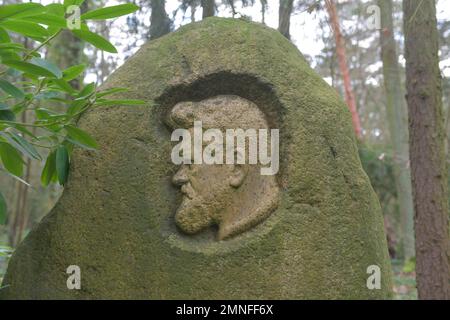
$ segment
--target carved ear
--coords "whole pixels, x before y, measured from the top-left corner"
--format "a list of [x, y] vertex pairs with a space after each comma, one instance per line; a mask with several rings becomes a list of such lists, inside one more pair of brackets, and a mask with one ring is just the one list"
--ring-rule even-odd
[[233, 167], [230, 178], [229, 182], [231, 186], [237, 188], [241, 186], [247, 176], [248, 168], [247, 166], [238, 164], [234, 164]]

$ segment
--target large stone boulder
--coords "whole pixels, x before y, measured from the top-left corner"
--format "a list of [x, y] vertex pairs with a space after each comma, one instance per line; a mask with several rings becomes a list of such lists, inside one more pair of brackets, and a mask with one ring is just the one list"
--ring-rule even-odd
[[[260, 24], [236, 19], [209, 18], [201, 22], [187, 25], [172, 33], [145, 45], [109, 78], [104, 87], [128, 87], [128, 92], [117, 94], [117, 98], [144, 99], [144, 106], [113, 106], [89, 111], [80, 118], [79, 126], [97, 139], [99, 151], [76, 150], [73, 155], [69, 179], [62, 196], [52, 211], [33, 229], [19, 246], [10, 261], [1, 292], [2, 298], [15, 299], [81, 298], [186, 299], [366, 299], [391, 297], [391, 272], [379, 202], [360, 163], [349, 111], [335, 91], [311, 69], [295, 46], [274, 30]], [[251, 178], [233, 180], [234, 191], [228, 192], [224, 207], [217, 195], [194, 214], [202, 214], [195, 222], [188, 212], [188, 191], [178, 185], [184, 181], [171, 158], [172, 149], [170, 120], [193, 119], [203, 110], [207, 113], [214, 106], [237, 114], [226, 119], [259, 119], [261, 127], [279, 128], [280, 168], [276, 175], [263, 180], [255, 175]], [[81, 289], [67, 289], [67, 267], [77, 265], [81, 272]], [[367, 285], [369, 276], [375, 277], [379, 267], [381, 284], [379, 289]], [[208, 113], [208, 122], [222, 121], [224, 117]], [[221, 180], [211, 175], [211, 193]]]

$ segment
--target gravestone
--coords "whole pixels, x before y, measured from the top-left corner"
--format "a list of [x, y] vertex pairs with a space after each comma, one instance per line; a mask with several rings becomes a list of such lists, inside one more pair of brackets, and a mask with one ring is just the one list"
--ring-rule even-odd
[[[79, 126], [97, 139], [99, 151], [76, 150], [73, 155], [69, 180], [59, 201], [18, 247], [10, 261], [0, 294], [6, 299], [89, 298], [178, 299], [355, 299], [389, 298], [391, 290], [391, 273], [380, 205], [359, 160], [349, 111], [336, 92], [313, 71], [296, 48], [276, 31], [260, 24], [236, 19], [208, 18], [201, 22], [187, 25], [177, 31], [145, 45], [109, 78], [104, 88], [115, 86], [131, 88], [128, 92], [116, 94], [117, 98], [144, 99], [144, 106], [115, 106], [92, 110], [80, 117]], [[205, 128], [277, 129], [279, 133], [279, 167], [273, 175], [262, 175], [263, 165], [175, 164], [171, 156], [174, 149], [171, 134], [178, 128], [190, 129], [199, 120]]]

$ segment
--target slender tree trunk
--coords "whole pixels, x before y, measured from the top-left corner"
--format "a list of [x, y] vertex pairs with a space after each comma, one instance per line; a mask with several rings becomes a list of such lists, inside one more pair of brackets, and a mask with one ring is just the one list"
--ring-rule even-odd
[[155, 39], [160, 37], [170, 32], [171, 28], [171, 23], [170, 19], [167, 14], [165, 8], [165, 0], [151, 0], [151, 12], [150, 39]]
[[267, 0], [260, 0], [261, 6], [261, 23], [264, 24], [265, 24], [265, 17], [268, 5]]
[[227, 0], [227, 5], [231, 8], [232, 14], [233, 19], [237, 13], [235, 9], [234, 2], [236, 0]]
[[290, 18], [292, 13], [293, 5], [293, 0], [280, 0], [279, 5], [279, 20], [278, 29], [282, 35], [286, 37], [288, 39], [290, 39]]
[[404, 96], [404, 90], [401, 84], [400, 71], [394, 36], [392, 10], [392, 0], [378, 0], [378, 4], [380, 8], [381, 18], [380, 43], [381, 41], [381, 57], [383, 64], [383, 73], [387, 104], [387, 117], [394, 153], [394, 172], [401, 219], [403, 254], [406, 261], [415, 255], [414, 242], [414, 214], [412, 194], [410, 166], [409, 166], [408, 125], [406, 102]]
[[202, 18], [204, 19], [215, 15], [215, 0], [201, 0], [201, 5], [203, 9]]
[[8, 218], [8, 242], [10, 247], [15, 247], [17, 235], [17, 227], [18, 213], [20, 210], [21, 205], [22, 201], [23, 192], [22, 190], [25, 186], [22, 182], [16, 181], [15, 185], [17, 190], [15, 196], [15, 205], [14, 210], [11, 210], [11, 213]]
[[350, 75], [346, 59], [346, 55], [345, 44], [344, 39], [341, 33], [339, 24], [339, 20], [336, 6], [333, 0], [325, 0], [325, 4], [327, 11], [329, 15], [331, 25], [334, 35], [336, 46], [336, 53], [337, 53], [340, 70], [342, 74], [344, 85], [345, 96], [346, 102], [351, 112], [353, 125], [356, 136], [359, 138], [361, 137], [361, 126], [359, 116], [357, 111], [356, 102], [353, 91], [351, 86], [351, 82]]
[[448, 226], [447, 177], [444, 148], [445, 142], [444, 124], [442, 102], [442, 92], [438, 53], [439, 52], [435, 0], [409, 0], [403, 1], [404, 21], [407, 99], [409, 115], [411, 171], [415, 213], [416, 249], [416, 269], [418, 293], [420, 299], [450, 299], [449, 232]]
[[[15, 222], [15, 227], [16, 231], [13, 246], [16, 247], [18, 243], [22, 240], [27, 224], [29, 216], [29, 212], [27, 211], [28, 207], [28, 186], [22, 184], [22, 188], [20, 204], [17, 214]], [[29, 158], [26, 163], [26, 173], [24, 177], [25, 181], [30, 181], [31, 169], [32, 163]]]
[[[26, 226], [25, 222], [28, 221], [28, 214], [27, 210], [28, 201], [27, 203], [29, 188], [28, 190], [28, 186], [21, 182], [18, 182], [17, 189], [17, 194], [15, 210], [14, 214], [10, 216], [9, 231], [9, 245], [14, 248], [21, 240]], [[26, 181], [30, 181], [31, 165], [30, 159], [27, 159], [26, 164], [26, 172], [23, 178]], [[23, 112], [21, 121], [26, 124], [27, 118], [26, 112]]]
[[191, 9], [191, 22], [195, 22], [195, 15], [197, 6], [194, 4], [193, 3], [190, 7]]

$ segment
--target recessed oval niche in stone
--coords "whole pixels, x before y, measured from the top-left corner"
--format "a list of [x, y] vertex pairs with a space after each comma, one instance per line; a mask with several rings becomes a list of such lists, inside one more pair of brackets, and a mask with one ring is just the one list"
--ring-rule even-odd
[[[278, 209], [280, 193], [279, 175], [261, 175], [261, 164], [247, 164], [234, 166], [213, 164], [180, 165], [171, 171], [174, 190], [177, 194], [176, 200], [179, 204], [174, 213], [164, 221], [162, 231], [166, 240], [175, 246], [191, 251], [208, 253], [228, 251], [239, 247], [239, 243], [243, 243], [270, 231], [278, 218]], [[195, 121], [202, 121], [202, 129], [219, 129], [225, 137], [225, 129], [254, 129], [257, 133], [261, 128], [270, 132], [278, 122], [279, 117], [272, 105], [276, 100], [269, 87], [256, 79], [245, 75], [221, 73], [209, 76], [197, 81], [187, 89], [186, 85], [176, 86], [167, 91], [159, 100], [165, 106], [162, 115], [162, 121], [170, 132], [176, 129], [192, 129]], [[265, 106], [261, 108], [254, 102], [237, 94], [244, 94]], [[197, 93], [206, 92], [213, 95], [207, 98]], [[224, 90], [218, 95], [217, 87]]]

